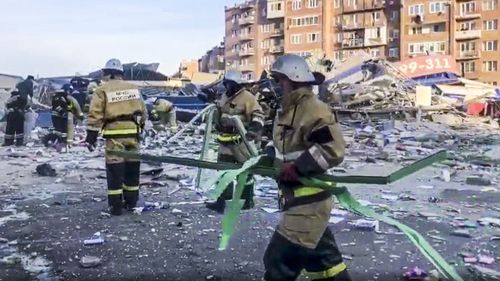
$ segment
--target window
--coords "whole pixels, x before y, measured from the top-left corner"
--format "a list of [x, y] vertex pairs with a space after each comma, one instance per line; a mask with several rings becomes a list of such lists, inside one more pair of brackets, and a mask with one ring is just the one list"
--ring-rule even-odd
[[281, 2], [279, 3], [271, 3], [270, 7], [271, 11], [281, 11], [282, 9], [282, 4]]
[[308, 6], [308, 8], [317, 8], [318, 6], [318, 0], [307, 0]]
[[271, 30], [271, 24], [264, 24], [266, 25], [261, 25], [261, 32], [266, 33], [270, 32]]
[[301, 36], [302, 38], [301, 34], [293, 34], [290, 36], [290, 40], [291, 44], [300, 44], [301, 42]]
[[476, 30], [476, 22], [472, 21], [468, 21], [468, 22], [461, 23], [460, 25], [460, 29], [461, 31], [472, 30]]
[[493, 30], [497, 30], [498, 28], [498, 20], [488, 20], [483, 22], [484, 26], [484, 30], [489, 31]]
[[445, 32], [445, 23], [441, 23], [443, 24], [434, 24], [433, 27], [433, 32]]
[[261, 42], [261, 49], [268, 49], [270, 46], [270, 41], [268, 40], [264, 40], [262, 41]]
[[422, 34], [422, 27], [413, 27], [410, 31], [410, 35], [418, 34]]
[[394, 29], [393, 32], [393, 36], [391, 36], [395, 39], [398, 39], [400, 36], [400, 30], [398, 29]]
[[391, 14], [391, 20], [396, 20], [398, 17], [398, 11], [392, 11]]
[[475, 71], [475, 62], [463, 62], [460, 64], [461, 70], [461, 72], [466, 73], [476, 72]]
[[337, 25], [341, 25], [342, 23], [342, 17], [340, 16], [336, 16], [335, 19], [335, 21]]
[[302, 0], [293, 0], [292, 3], [292, 10], [297, 10], [301, 9], [302, 4]]
[[341, 0], [334, 0], [334, 8], [340, 8], [341, 4]]
[[498, 8], [498, 0], [483, 0], [482, 5], [482, 9], [485, 11], [494, 10]]
[[356, 8], [358, 3], [358, 0], [348, 0], [348, 5], [349, 7], [353, 7]]
[[340, 43], [342, 42], [343, 36], [341, 33], [337, 33], [337, 42]]
[[381, 14], [380, 12], [376, 12], [372, 13], [372, 21], [374, 22], [378, 22], [380, 20]]
[[408, 45], [409, 47], [409, 53], [412, 54], [436, 53], [444, 53], [446, 50], [446, 42], [442, 42], [438, 41], [440, 42], [426, 42], [412, 43]]
[[474, 42], [464, 42], [466, 43], [461, 43], [459, 47], [460, 47], [460, 49], [461, 53], [470, 52], [472, 52], [476, 50], [476, 43]]
[[389, 52], [388, 56], [391, 58], [397, 58], [399, 55], [399, 49], [397, 48], [389, 48]]
[[273, 61], [272, 62], [272, 57], [270, 56], [265, 56], [261, 58], [261, 61], [263, 65], [270, 65]]
[[471, 14], [476, 12], [476, 3], [474, 2], [464, 2], [466, 3], [461, 3], [460, 8], [460, 14], [462, 15], [467, 14]]
[[484, 61], [483, 64], [483, 71], [488, 72], [496, 72], [498, 69], [498, 62], [496, 61]]
[[409, 14], [413, 16], [418, 15], [423, 15], [424, 13], [424, 5], [422, 4], [415, 4], [417, 5], [413, 5], [409, 6]]
[[445, 6], [443, 2], [430, 2], [430, 13], [435, 13], [444, 12], [445, 10]]
[[340, 51], [336, 51], [335, 53], [334, 51], [334, 60], [339, 61], [341, 57]]
[[497, 40], [493, 40], [491, 41], [487, 41], [483, 42], [483, 51], [497, 51], [498, 49], [498, 42]]
[[380, 57], [380, 50], [378, 49], [373, 49], [375, 50], [371, 50], [370, 53], [372, 57], [376, 58]]
[[291, 25], [294, 26], [302, 26], [315, 25], [319, 24], [319, 16], [310, 16], [308, 17], [292, 18], [291, 21]]
[[308, 43], [312, 43], [319, 42], [320, 40], [320, 34], [318, 33], [310, 33], [308, 34], [307, 35], [307, 41]]

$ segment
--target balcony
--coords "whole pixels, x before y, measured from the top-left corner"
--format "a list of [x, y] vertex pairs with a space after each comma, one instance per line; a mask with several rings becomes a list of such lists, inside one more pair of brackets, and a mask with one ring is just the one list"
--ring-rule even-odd
[[344, 39], [342, 42], [342, 47], [345, 48], [358, 48], [363, 47], [364, 40], [361, 38], [357, 38], [355, 39]]
[[280, 37], [284, 36], [284, 31], [281, 29], [275, 29], [271, 32], [270, 36], [273, 37]]
[[254, 39], [254, 35], [250, 33], [242, 33], [244, 34], [240, 34], [239, 37], [240, 41], [250, 41]]
[[382, 38], [367, 38], [364, 44], [366, 47], [373, 46], [378, 46], [387, 44], [386, 40]]
[[267, 19], [273, 19], [280, 18], [284, 18], [285, 14], [285, 10], [284, 9], [285, 5], [285, 1], [279, 0], [281, 1], [274, 1], [268, 0], [267, 3]]
[[458, 40], [462, 40], [477, 39], [481, 37], [481, 30], [465, 30], [463, 31], [456, 31], [455, 34], [455, 39]]
[[241, 49], [238, 53], [239, 56], [242, 57], [249, 56], [253, 56], [255, 53], [253, 48], [247, 48], [245, 49]]
[[480, 55], [480, 53], [478, 50], [475, 50], [471, 51], [463, 51], [459, 52], [459, 54], [457, 60], [464, 60], [479, 59]]
[[241, 7], [238, 7], [242, 10], [246, 10], [255, 8], [255, 6], [254, 1], [250, 1], [252, 0], [246, 2], [239, 6]]
[[345, 23], [342, 25], [342, 29], [345, 30], [353, 30], [364, 29], [364, 28], [363, 24], [359, 23]]
[[280, 45], [275, 45], [277, 46], [273, 46], [270, 48], [270, 52], [274, 54], [281, 53], [285, 52], [284, 51], [284, 46]]
[[254, 24], [255, 20], [255, 17], [253, 16], [247, 16], [249, 17], [240, 18], [239, 21], [239, 25], [242, 26]]
[[255, 69], [255, 65], [253, 64], [248, 64], [246, 65], [241, 65], [239, 66], [239, 70], [242, 72], [253, 72]]
[[375, 10], [384, 8], [384, 1], [378, 0], [365, 0], [363, 9], [366, 10]]
[[476, 19], [481, 17], [481, 13], [480, 13], [476, 11], [460, 11], [458, 15], [455, 16], [455, 19], [458, 20], [465, 20]]

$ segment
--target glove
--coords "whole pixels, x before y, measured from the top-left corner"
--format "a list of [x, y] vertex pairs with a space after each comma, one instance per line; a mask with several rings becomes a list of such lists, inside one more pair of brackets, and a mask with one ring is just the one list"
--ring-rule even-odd
[[95, 150], [98, 134], [98, 132], [96, 131], [91, 130], [87, 130], [87, 133], [85, 141], [87, 143], [87, 147], [89, 150], [91, 152]]
[[285, 163], [282, 167], [279, 176], [279, 181], [284, 182], [295, 182], [299, 181], [299, 179], [300, 175], [296, 166], [292, 163]]
[[253, 131], [249, 131], [245, 134], [245, 138], [249, 141], [254, 141], [260, 138], [260, 135], [257, 133]]

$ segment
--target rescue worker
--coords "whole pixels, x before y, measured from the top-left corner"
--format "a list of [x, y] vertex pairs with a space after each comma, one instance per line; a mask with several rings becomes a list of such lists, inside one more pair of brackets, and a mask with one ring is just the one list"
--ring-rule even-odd
[[169, 129], [172, 133], [176, 133], [178, 129], [176, 119], [176, 112], [173, 103], [165, 99], [157, 98], [154, 104], [154, 107], [151, 113], [151, 117], [154, 129], [159, 131], [163, 131]]
[[119, 150], [133, 152], [139, 152], [139, 136], [144, 127], [144, 123], [147, 118], [147, 112], [139, 88], [123, 80], [123, 67], [119, 59], [110, 59], [102, 70], [104, 84], [95, 90], [91, 102], [88, 116], [86, 141], [91, 152], [95, 147], [98, 135], [102, 129], [102, 136], [106, 139], [105, 150], [108, 197], [108, 203], [111, 215], [122, 215], [122, 207], [131, 210], [136, 207], [139, 196], [139, 186], [140, 164], [139, 160], [126, 159], [108, 154], [109, 150]]
[[84, 117], [84, 115], [80, 106], [79, 102], [71, 95], [67, 95], [67, 143], [70, 147], [72, 145], [74, 140], [74, 136], [75, 118], [80, 121], [83, 121]]
[[[226, 91], [217, 103], [217, 112], [215, 119], [216, 128], [219, 133], [217, 140], [219, 142], [218, 161], [223, 162], [242, 163], [249, 159], [251, 155], [241, 138], [235, 125], [229, 117], [236, 116], [241, 120], [247, 131], [246, 138], [251, 141], [259, 141], [262, 133], [264, 115], [262, 109], [255, 96], [243, 87], [242, 82], [243, 82], [241, 73], [236, 71], [231, 70], [226, 72], [223, 82]], [[216, 201], [211, 203], [207, 203], [205, 207], [223, 214], [225, 206], [225, 200], [232, 199], [233, 189], [233, 185], [230, 185]], [[249, 175], [247, 182], [242, 194], [244, 201], [243, 209], [250, 209], [254, 207], [253, 194], [254, 196], [254, 184], [253, 175]]]
[[52, 121], [57, 139], [58, 143], [65, 145], [67, 144], [68, 122], [68, 97], [72, 90], [72, 86], [69, 84], [64, 84], [62, 88], [56, 91], [52, 98]]
[[14, 90], [11, 92], [11, 96], [6, 102], [6, 122], [7, 120], [5, 136], [3, 146], [9, 146], [14, 144], [14, 140], [16, 146], [22, 146], [24, 139], [24, 130], [25, 112], [25, 108], [27, 104], [27, 100], [25, 96], [21, 96], [18, 90]]
[[18, 90], [20, 95], [26, 97], [26, 99], [31, 98], [33, 97], [33, 93], [34, 83], [33, 85], [34, 78], [32, 75], [28, 75], [26, 79], [24, 81], [20, 82], [16, 85], [16, 87]]
[[351, 280], [332, 233], [328, 227], [328, 222], [333, 203], [332, 194], [321, 189], [305, 186], [299, 181], [299, 177], [308, 177], [321, 174], [342, 162], [345, 151], [345, 144], [339, 124], [327, 105], [319, 100], [312, 90], [312, 86], [321, 83], [312, 72], [304, 59], [296, 55], [287, 54], [278, 58], [272, 66], [271, 74], [281, 89], [281, 107], [277, 113], [273, 134], [273, 144], [269, 146], [270, 154], [275, 156], [275, 162], [281, 166], [281, 171], [277, 179], [279, 188], [281, 207], [283, 211], [280, 222], [264, 254], [265, 275], [264, 279], [268, 281], [296, 280], [303, 270], [314, 280], [345, 281]]

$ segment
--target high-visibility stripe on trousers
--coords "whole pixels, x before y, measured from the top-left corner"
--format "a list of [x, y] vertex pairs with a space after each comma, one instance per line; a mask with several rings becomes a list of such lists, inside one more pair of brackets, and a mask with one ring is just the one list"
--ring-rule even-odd
[[[121, 158], [106, 153], [106, 167], [107, 175], [108, 197], [108, 202], [111, 207], [117, 208], [122, 206], [124, 200], [127, 207], [131, 208], [135, 207], [139, 198], [140, 172], [140, 161]], [[122, 138], [118, 139], [106, 139], [106, 151], [117, 150], [137, 152], [139, 145], [136, 138]]]

